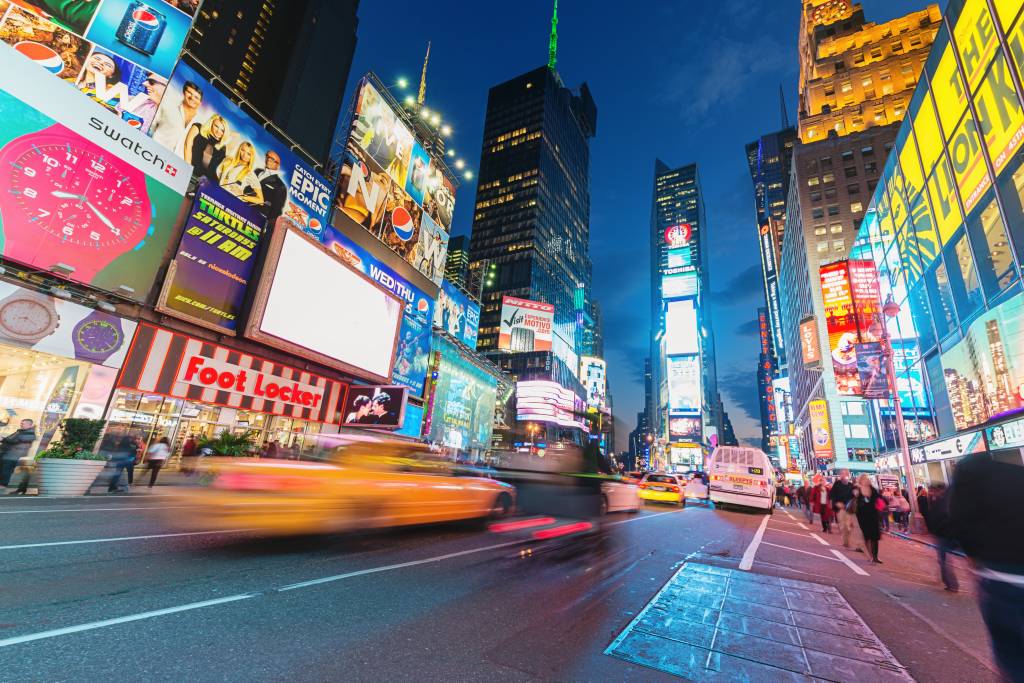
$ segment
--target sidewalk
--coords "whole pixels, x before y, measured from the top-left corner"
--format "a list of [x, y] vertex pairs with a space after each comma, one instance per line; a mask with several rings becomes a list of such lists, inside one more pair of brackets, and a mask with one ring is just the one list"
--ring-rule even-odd
[[[135, 483], [130, 487], [130, 491], [122, 493], [108, 493], [107, 469], [102, 471], [85, 495], [93, 496], [104, 495], [122, 496], [145, 495], [154, 491], [148, 488], [149, 476], [149, 470], [143, 467], [136, 467], [133, 478]], [[160, 470], [154, 489], [160, 489], [164, 487], [190, 485], [194, 483], [194, 477], [187, 476], [178, 470]], [[47, 496], [40, 496], [36, 481], [36, 477], [33, 475], [26, 493], [26, 497], [49, 497]], [[12, 484], [4, 489], [0, 489], [0, 495], [14, 495], [18, 484]]]

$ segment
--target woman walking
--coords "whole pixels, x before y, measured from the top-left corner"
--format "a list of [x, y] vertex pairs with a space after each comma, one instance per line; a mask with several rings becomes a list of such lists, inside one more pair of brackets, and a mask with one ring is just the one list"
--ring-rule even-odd
[[881, 564], [878, 556], [881, 533], [881, 513], [886, 510], [885, 502], [873, 485], [868, 475], [862, 474], [858, 480], [858, 489], [855, 496], [856, 504], [856, 518], [863, 535], [866, 547], [872, 563]]
[[815, 485], [811, 490], [810, 495], [810, 499], [812, 511], [820, 516], [821, 525], [823, 533], [830, 533], [830, 529], [833, 513], [831, 504], [829, 502], [829, 487], [821, 475], [816, 475], [815, 480]]
[[154, 486], [159, 472], [166, 462], [170, 455], [170, 446], [168, 437], [163, 437], [150, 446], [147, 455], [147, 461], [149, 465], [150, 476], [149, 489]]

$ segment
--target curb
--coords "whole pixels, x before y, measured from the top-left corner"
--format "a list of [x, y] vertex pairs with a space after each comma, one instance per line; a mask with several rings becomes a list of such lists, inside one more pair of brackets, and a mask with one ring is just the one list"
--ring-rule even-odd
[[[887, 533], [891, 536], [915, 542], [932, 548], [938, 550], [938, 546], [930, 542], [913, 537], [911, 535], [898, 532], [888, 531]], [[960, 550], [950, 550], [949, 553], [960, 557], [967, 558], [966, 554]]]

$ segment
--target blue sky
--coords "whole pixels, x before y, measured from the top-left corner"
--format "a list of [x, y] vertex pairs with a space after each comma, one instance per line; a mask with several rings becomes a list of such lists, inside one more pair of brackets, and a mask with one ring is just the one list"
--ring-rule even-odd
[[[649, 224], [654, 158], [673, 166], [696, 162], [700, 166], [711, 240], [711, 274], [719, 379], [724, 402], [740, 439], [759, 440], [755, 368], [757, 363], [756, 308], [763, 304], [750, 180], [743, 145], [781, 127], [778, 88], [783, 84], [791, 122], [796, 119], [797, 43], [800, 0], [639, 0], [632, 2], [564, 0], [560, 3], [558, 70], [569, 88], [586, 80], [598, 106], [598, 134], [591, 144], [591, 254], [594, 266], [594, 288], [605, 314], [606, 353], [621, 445], [643, 401], [642, 375], [649, 324]], [[426, 100], [454, 129], [451, 145], [474, 170], [478, 166], [488, 88], [546, 63], [551, 1], [498, 2], [363, 0], [349, 90], [361, 74], [372, 69], [388, 84], [406, 76], [416, 87], [427, 41], [432, 41]], [[862, 0], [867, 20], [881, 22], [926, 5], [921, 0]], [[476, 183], [464, 182], [457, 194], [453, 234], [470, 234]]]

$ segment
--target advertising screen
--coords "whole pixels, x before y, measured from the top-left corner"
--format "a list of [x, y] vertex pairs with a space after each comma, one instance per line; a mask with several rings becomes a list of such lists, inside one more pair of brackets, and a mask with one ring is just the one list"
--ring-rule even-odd
[[689, 272], [663, 276], [662, 281], [662, 298], [667, 299], [690, 297], [695, 297], [698, 293], [698, 279], [695, 272]]
[[222, 189], [203, 179], [197, 188], [191, 211], [175, 256], [170, 263], [164, 282], [157, 309], [188, 320], [197, 324], [231, 334], [235, 334], [264, 229], [266, 219], [253, 208]]
[[692, 260], [692, 252], [689, 246], [675, 249], [669, 249], [667, 253], [667, 267], [669, 271], [677, 269], [689, 268], [693, 265]]
[[867, 399], [877, 399], [888, 398], [890, 394], [889, 389], [890, 382], [888, 371], [888, 364], [885, 357], [885, 350], [881, 342], [864, 342], [856, 345], [857, 368], [863, 397]]
[[441, 286], [434, 312], [433, 326], [446, 332], [463, 343], [471, 349], [475, 349], [477, 341], [480, 315], [480, 305], [473, 301], [453, 284], [444, 279]]
[[14, 47], [20, 54], [76, 88], [92, 100], [136, 128], [145, 131], [149, 128], [196, 12], [198, 0], [167, 2], [160, 0], [87, 0], [75, 2], [47, 0], [19, 0], [15, 3], [0, 0], [0, 40]]
[[447, 174], [442, 160], [431, 157], [416, 140], [399, 115], [368, 79], [364, 79], [358, 89], [355, 110], [337, 190], [336, 205], [340, 212], [369, 231], [435, 283], [440, 284], [443, 277], [455, 197], [455, 185]]
[[884, 336], [884, 327], [882, 319], [880, 286], [876, 267], [873, 261], [863, 260], [849, 260], [849, 271], [850, 292], [856, 316], [857, 331], [861, 342], [877, 342], [882, 340]]
[[422, 434], [424, 411], [423, 407], [407, 401], [405, 412], [401, 427], [393, 433], [415, 439], [420, 439]]
[[580, 360], [580, 378], [587, 391], [586, 403], [588, 407], [596, 408], [602, 410], [606, 408], [607, 383], [607, 365], [603, 359], [583, 355]]
[[429, 440], [451, 448], [466, 450], [472, 449], [489, 450], [493, 427], [497, 389], [496, 379], [465, 358], [462, 351], [455, 345], [443, 338], [436, 338], [438, 361], [438, 374], [432, 406]]
[[500, 350], [521, 351], [552, 351], [552, 329], [555, 305], [546, 303], [504, 296], [502, 302], [498, 346]]
[[329, 223], [332, 193], [328, 182], [309, 165], [219, 91], [194, 68], [182, 61], [178, 63], [149, 132], [153, 139], [191, 163], [195, 179], [206, 178], [259, 211], [272, 225], [282, 214], [318, 238]]
[[669, 436], [674, 441], [688, 441], [701, 442], [701, 422], [700, 418], [694, 417], [671, 417], [669, 420]]
[[337, 368], [379, 381], [388, 381], [392, 372], [398, 333], [405, 302], [282, 220], [278, 225], [269, 250], [263, 274], [246, 331], [247, 336], [318, 361]]
[[801, 344], [803, 362], [805, 366], [812, 366], [819, 365], [821, 361], [821, 353], [815, 317], [812, 317], [801, 321], [799, 328]]
[[109, 112], [94, 108], [58, 80], [49, 78], [44, 67], [24, 62], [12, 48], [0, 44], [0, 122], [0, 186], [0, 226], [3, 257], [140, 301], [147, 297], [173, 234], [187, 184], [189, 166]]
[[394, 368], [391, 381], [410, 388], [412, 395], [422, 396], [429, 358], [431, 333], [430, 324], [434, 302], [429, 296], [347, 236], [332, 227], [328, 227], [324, 234], [324, 243], [332, 252], [356, 270], [373, 280], [405, 301], [405, 309], [399, 335]]
[[674, 355], [699, 353], [699, 340], [696, 310], [693, 299], [685, 299], [666, 303], [665, 327], [665, 351], [667, 355]]
[[858, 342], [857, 324], [846, 260], [820, 267], [820, 278], [829, 344], [829, 351], [835, 375], [839, 395], [860, 395], [861, 391], [855, 347]]
[[829, 459], [833, 458], [833, 451], [827, 401], [818, 399], [809, 402], [808, 409], [812, 434], [813, 449], [815, 457]]
[[552, 381], [538, 380], [517, 382], [516, 389], [517, 421], [543, 422], [555, 424], [565, 427], [576, 427], [589, 432], [589, 424], [580, 416], [575, 414], [583, 402], [571, 391]]
[[402, 425], [407, 399], [407, 391], [406, 387], [388, 386], [351, 386], [344, 407], [344, 425], [378, 429], [399, 429]]
[[677, 357], [666, 358], [669, 400], [669, 410], [671, 415], [682, 414], [700, 414], [702, 405], [702, 393], [699, 355]]

